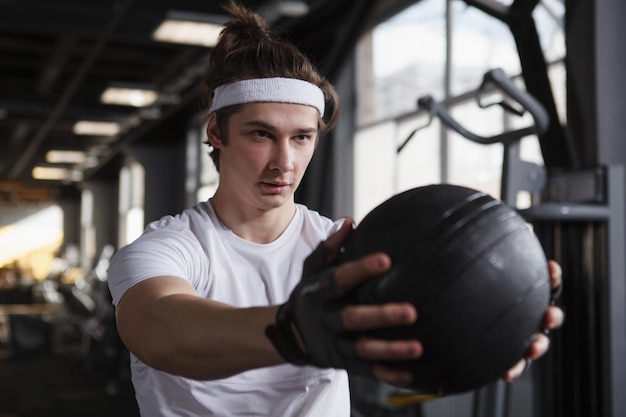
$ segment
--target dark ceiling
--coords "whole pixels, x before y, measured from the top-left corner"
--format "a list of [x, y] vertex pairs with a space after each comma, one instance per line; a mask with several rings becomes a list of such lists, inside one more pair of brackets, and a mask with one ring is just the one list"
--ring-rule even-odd
[[[45, 153], [51, 149], [84, 150], [96, 157], [90, 166], [82, 164], [71, 167], [86, 179], [99, 174], [131, 143], [139, 140], [174, 118], [198, 110], [196, 86], [210, 48], [158, 42], [151, 38], [152, 33], [170, 10], [218, 15], [222, 13], [222, 0], [0, 0], [0, 201], [42, 200], [53, 195], [64, 183], [34, 180], [31, 174], [33, 166], [45, 164]], [[373, 22], [416, 1], [366, 0], [308, 0], [309, 13], [301, 17], [267, 15], [271, 23], [282, 30], [311, 57], [331, 80], [351, 49], [362, 30]], [[148, 109], [100, 104], [99, 96], [111, 82], [149, 84], [165, 94], [162, 100]], [[113, 138], [76, 136], [72, 129], [75, 121], [85, 119], [121, 122], [125, 129]], [[258, 10], [268, 10], [277, 0], [249, 0], [242, 3]]]

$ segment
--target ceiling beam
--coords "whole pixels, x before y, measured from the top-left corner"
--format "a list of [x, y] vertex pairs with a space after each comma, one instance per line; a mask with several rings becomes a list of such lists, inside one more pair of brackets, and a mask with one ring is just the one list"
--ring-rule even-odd
[[15, 179], [19, 178], [31, 159], [36, 153], [50, 130], [61, 116], [80, 85], [111, 36], [115, 28], [131, 6], [134, 0], [125, 0], [118, 8], [92, 50], [83, 63], [79, 71], [70, 82], [64, 93], [60, 98], [52, 112], [42, 127], [38, 130], [28, 146], [13, 166], [9, 173], [9, 179]]
[[[53, 105], [42, 101], [20, 100], [0, 100], [0, 109], [5, 109], [11, 116], [11, 118], [6, 118], [5, 121], [33, 118], [43, 118], [55, 111]], [[106, 120], [117, 121], [123, 120], [131, 114], [134, 108], [129, 108], [124, 112], [124, 108], [117, 106], [105, 109], [103, 106], [91, 106], [82, 104], [79, 106], [66, 106], [63, 113], [64, 118], [73, 119], [88, 117]]]
[[49, 60], [42, 71], [35, 87], [35, 91], [39, 94], [43, 95], [47, 95], [60, 76], [67, 61], [71, 50], [75, 42], [75, 38], [70, 35], [65, 35], [60, 37]]

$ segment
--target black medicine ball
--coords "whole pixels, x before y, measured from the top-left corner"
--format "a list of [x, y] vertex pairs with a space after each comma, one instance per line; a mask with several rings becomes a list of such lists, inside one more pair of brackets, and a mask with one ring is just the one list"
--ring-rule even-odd
[[353, 290], [351, 302], [361, 304], [409, 301], [417, 308], [418, 319], [413, 325], [374, 331], [371, 335], [386, 339], [418, 339], [425, 349], [422, 357], [413, 361], [389, 362], [390, 366], [411, 371], [414, 380], [409, 388], [425, 393], [449, 394], [472, 390], [497, 380], [524, 356], [536, 333], [541, 331], [544, 314], [549, 304], [550, 288], [547, 262], [542, 247], [522, 217], [504, 203], [476, 190], [452, 185], [440, 184], [411, 189], [389, 199], [371, 211], [355, 229], [342, 255], [341, 261], [355, 259], [373, 252], [386, 252], [392, 259], [392, 269], [381, 277], [368, 282]]

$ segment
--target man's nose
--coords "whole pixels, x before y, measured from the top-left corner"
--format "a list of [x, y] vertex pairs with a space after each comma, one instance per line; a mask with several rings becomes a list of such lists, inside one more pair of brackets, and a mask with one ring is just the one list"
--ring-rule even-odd
[[281, 139], [276, 142], [274, 148], [273, 146], [273, 151], [271, 163], [271, 169], [275, 169], [284, 172], [292, 171], [294, 167], [293, 162], [293, 150], [290, 141], [287, 139]]

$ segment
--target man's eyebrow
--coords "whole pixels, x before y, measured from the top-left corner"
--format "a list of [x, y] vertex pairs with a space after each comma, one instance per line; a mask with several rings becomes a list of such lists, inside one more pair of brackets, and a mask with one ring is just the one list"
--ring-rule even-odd
[[[274, 131], [278, 129], [275, 126], [265, 122], [258, 120], [251, 120], [244, 123], [244, 126], [253, 127], [259, 127], [269, 131]], [[303, 134], [310, 133], [317, 133], [318, 130], [317, 127], [311, 127], [309, 128], [305, 127], [295, 129], [295, 133]]]

